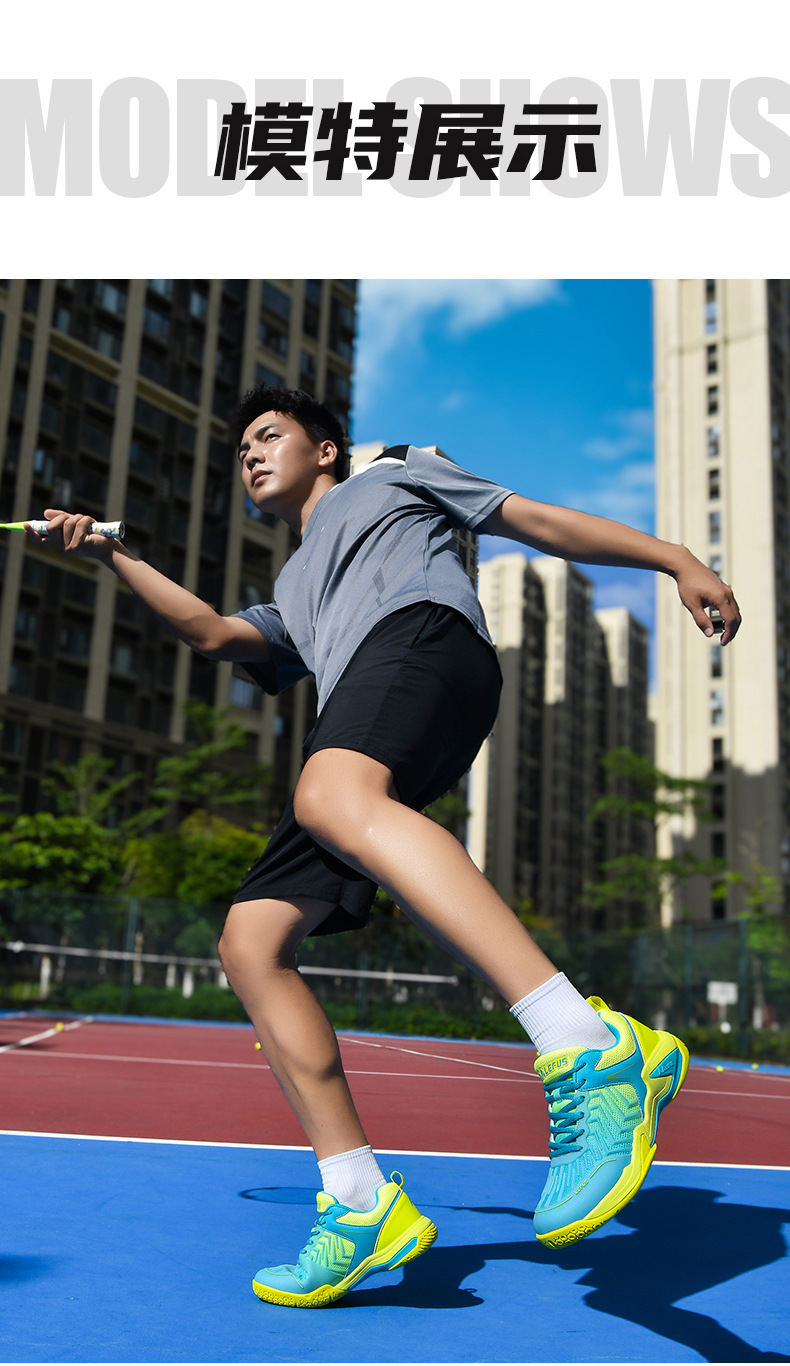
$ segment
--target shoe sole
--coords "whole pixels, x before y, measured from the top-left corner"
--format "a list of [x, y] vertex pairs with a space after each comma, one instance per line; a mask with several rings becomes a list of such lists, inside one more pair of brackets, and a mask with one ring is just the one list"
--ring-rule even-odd
[[438, 1235], [435, 1225], [423, 1215], [395, 1243], [363, 1260], [355, 1270], [335, 1286], [324, 1286], [304, 1295], [288, 1293], [264, 1285], [253, 1279], [253, 1291], [261, 1300], [283, 1306], [309, 1308], [326, 1306], [340, 1299], [366, 1276], [376, 1271], [393, 1270], [420, 1256], [432, 1246]]
[[559, 1248], [577, 1242], [600, 1228], [624, 1208], [641, 1187], [648, 1173], [656, 1151], [655, 1137], [659, 1118], [665, 1107], [678, 1093], [688, 1072], [689, 1054], [683, 1042], [667, 1032], [651, 1030], [631, 1019], [631, 1024], [643, 1053], [642, 1077], [646, 1087], [645, 1114], [643, 1121], [633, 1130], [631, 1161], [613, 1188], [586, 1217], [551, 1232], [536, 1235], [539, 1241], [548, 1247]]

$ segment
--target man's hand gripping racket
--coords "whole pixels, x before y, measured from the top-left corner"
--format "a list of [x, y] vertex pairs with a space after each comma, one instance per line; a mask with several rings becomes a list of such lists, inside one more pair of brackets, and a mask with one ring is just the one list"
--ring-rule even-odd
[[36, 544], [45, 545], [64, 553], [106, 561], [124, 534], [123, 522], [98, 522], [86, 514], [71, 514], [62, 510], [45, 509], [45, 521], [31, 521], [22, 523], [0, 524], [1, 527], [24, 529], [27, 539]]

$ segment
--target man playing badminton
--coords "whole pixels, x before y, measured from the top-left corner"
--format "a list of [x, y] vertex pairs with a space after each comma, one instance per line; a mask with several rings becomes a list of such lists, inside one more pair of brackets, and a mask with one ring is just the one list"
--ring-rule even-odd
[[239, 409], [240, 475], [253, 505], [283, 519], [302, 541], [277, 578], [274, 601], [226, 618], [134, 556], [118, 541], [91, 532], [91, 518], [48, 509], [48, 546], [102, 560], [129, 585], [177, 636], [205, 658], [239, 661], [267, 692], [276, 693], [314, 672], [318, 690], [318, 719], [304, 746], [304, 765], [296, 791], [264, 852], [245, 877], [228, 915], [219, 948], [226, 973], [256, 1028], [265, 1056], [317, 1155], [323, 1185], [315, 1225], [295, 1264], [264, 1266], [252, 1283], [259, 1298], [291, 1307], [331, 1304], [371, 1272], [398, 1267], [431, 1247], [437, 1230], [409, 1201], [400, 1180], [386, 1180], [366, 1139], [346, 1081], [334, 1031], [296, 967], [296, 949], [306, 936], [364, 925], [378, 884], [426, 934], [502, 995], [539, 1051], [535, 1067], [544, 1084], [550, 1116], [550, 1169], [534, 1218], [537, 1237], [553, 1248], [575, 1242], [612, 1218], [640, 1188], [653, 1157], [658, 1116], [683, 1083], [689, 1056], [682, 1042], [583, 996], [553, 966], [451, 834], [420, 812], [461, 778], [494, 724], [502, 678], [479, 603], [451, 540], [455, 526], [502, 536], [564, 559], [661, 571], [674, 576], [681, 600], [706, 636], [715, 630], [705, 609], [718, 608], [724, 623], [722, 645], [734, 637], [741, 620], [731, 589], [687, 550], [608, 520], [532, 501], [420, 448], [394, 447], [348, 480], [343, 430], [327, 409], [302, 393], [258, 386], [245, 397]]

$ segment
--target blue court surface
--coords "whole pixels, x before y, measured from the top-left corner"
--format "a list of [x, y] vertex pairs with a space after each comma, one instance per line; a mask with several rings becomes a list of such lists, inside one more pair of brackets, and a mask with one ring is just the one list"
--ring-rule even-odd
[[300, 1149], [96, 1139], [7, 1133], [0, 1137], [5, 1178], [0, 1266], [2, 1359], [7, 1362], [721, 1362], [790, 1361], [790, 1170], [655, 1164], [638, 1198], [604, 1229], [571, 1248], [556, 1253], [536, 1243], [530, 1219], [547, 1171], [544, 1160], [421, 1154], [385, 1154], [388, 1164], [404, 1172], [410, 1197], [438, 1224], [439, 1240], [430, 1252], [400, 1271], [373, 1276], [337, 1306], [316, 1310], [284, 1309], [257, 1301], [250, 1280], [261, 1263], [293, 1259], [312, 1227], [316, 1170], [312, 1153]]

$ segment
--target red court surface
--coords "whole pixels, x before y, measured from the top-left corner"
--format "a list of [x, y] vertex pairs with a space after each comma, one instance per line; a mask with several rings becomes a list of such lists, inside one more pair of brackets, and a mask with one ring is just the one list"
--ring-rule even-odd
[[[0, 1128], [6, 1131], [235, 1143], [305, 1145], [305, 1139], [254, 1043], [252, 1028], [120, 1021], [66, 1021], [65, 1030], [55, 1031], [53, 1017], [0, 1018]], [[361, 1117], [374, 1149], [547, 1157], [548, 1125], [542, 1087], [532, 1071], [535, 1050], [527, 1046], [341, 1034], [341, 1051]], [[787, 1166], [790, 1153], [790, 1075], [728, 1066], [722, 1071], [707, 1063], [692, 1063], [684, 1089], [662, 1120], [658, 1159], [667, 1162]]]

